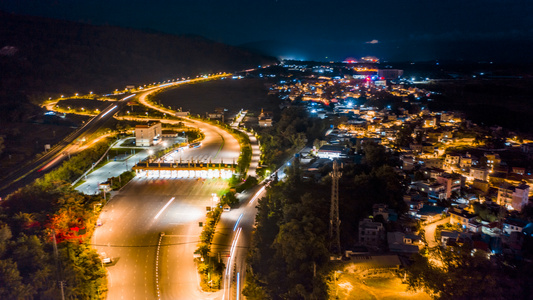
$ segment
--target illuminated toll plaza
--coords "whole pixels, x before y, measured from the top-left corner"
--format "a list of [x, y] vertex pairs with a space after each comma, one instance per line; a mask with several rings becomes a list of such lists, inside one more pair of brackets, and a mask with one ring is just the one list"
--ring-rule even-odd
[[136, 172], [136, 176], [150, 178], [163, 178], [172, 179], [195, 178], [209, 179], [214, 178], [229, 179], [235, 174], [236, 164], [214, 163], [197, 163], [191, 162], [183, 163], [154, 163], [140, 162], [132, 168]]

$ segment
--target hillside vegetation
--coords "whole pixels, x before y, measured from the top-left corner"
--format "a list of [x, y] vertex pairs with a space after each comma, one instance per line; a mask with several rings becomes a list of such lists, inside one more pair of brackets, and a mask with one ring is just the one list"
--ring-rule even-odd
[[198, 36], [180, 36], [108, 26], [97, 26], [73, 22], [26, 16], [20, 16], [0, 11], [0, 97], [16, 94], [21, 91], [30, 95], [85, 93], [90, 91], [105, 92], [130, 85], [141, 84], [201, 74], [223, 71], [231, 72], [259, 65], [273, 62], [275, 59], [251, 53], [246, 50], [208, 40]]

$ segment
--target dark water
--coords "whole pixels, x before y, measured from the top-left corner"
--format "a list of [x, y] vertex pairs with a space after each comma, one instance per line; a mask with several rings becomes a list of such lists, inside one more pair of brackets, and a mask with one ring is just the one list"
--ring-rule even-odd
[[262, 79], [243, 79], [237, 80], [229, 79], [219, 80], [181, 86], [156, 95], [156, 101], [167, 107], [171, 106], [173, 110], [181, 107], [183, 111], [189, 111], [193, 114], [198, 114], [205, 116], [206, 112], [214, 112], [215, 108], [223, 108], [227, 109], [226, 116], [232, 116], [241, 109], [256, 111], [260, 111], [262, 108], [266, 110], [272, 110], [276, 103], [276, 99], [268, 95], [269, 82]]

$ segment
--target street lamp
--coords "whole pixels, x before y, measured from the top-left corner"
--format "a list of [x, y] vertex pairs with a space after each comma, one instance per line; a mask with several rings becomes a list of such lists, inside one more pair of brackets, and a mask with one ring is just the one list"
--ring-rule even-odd
[[218, 203], [220, 199], [219, 198], [216, 193], [212, 193], [212, 198], [211, 196], [212, 203], [211, 210], [213, 210], [215, 205], [216, 204]]

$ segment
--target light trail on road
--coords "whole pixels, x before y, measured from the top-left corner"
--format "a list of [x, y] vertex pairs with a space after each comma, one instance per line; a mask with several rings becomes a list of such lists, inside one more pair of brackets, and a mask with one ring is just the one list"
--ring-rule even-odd
[[243, 213], [241, 213], [237, 221], [236, 222], [234, 227], [233, 230], [234, 231], [236, 230], [238, 225], [240, 221], [243, 216]]
[[118, 107], [116, 105], [110, 109], [102, 115], [99, 117], [101, 118], [105, 117], [108, 113], [112, 111], [116, 108]]
[[230, 252], [230, 258], [228, 264], [228, 265], [226, 268], [226, 275], [229, 275], [230, 273], [232, 261], [233, 261], [235, 253], [235, 249], [242, 229], [243, 228], [239, 227], [235, 235], [235, 237], [232, 243], [231, 249]]
[[238, 271], [236, 278], [236, 280], [237, 284], [236, 282], [237, 288], [236, 299], [238, 300], [240, 296], [240, 274]]
[[249, 204], [253, 204], [253, 203], [261, 194], [264, 190], [265, 190], [266, 186], [263, 186], [253, 197], [250, 201]]
[[159, 217], [168, 206], [174, 201], [175, 197], [172, 197], [168, 202], [158, 213], [154, 218], [154, 219], [158, 219]]

